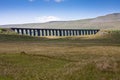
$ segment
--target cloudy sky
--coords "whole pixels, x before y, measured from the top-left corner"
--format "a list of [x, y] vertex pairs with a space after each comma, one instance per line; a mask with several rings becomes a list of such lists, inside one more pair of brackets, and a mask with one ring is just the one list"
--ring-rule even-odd
[[76, 20], [80, 19], [91, 18], [95, 17], [112, 13], [120, 13], [120, 0], [0, 0], [0, 25], [9, 24], [13, 24], [30, 23], [36, 23], [40, 22], [41, 23], [51, 21], [57, 21], [72, 20]]

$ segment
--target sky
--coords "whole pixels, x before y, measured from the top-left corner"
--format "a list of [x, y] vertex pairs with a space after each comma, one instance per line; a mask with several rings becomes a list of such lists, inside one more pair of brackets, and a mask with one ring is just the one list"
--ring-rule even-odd
[[97, 17], [98, 16], [102, 16], [108, 14], [116, 13], [120, 13], [120, 0], [0, 0], [0, 25], [11, 24], [15, 24], [32, 23], [42, 23], [52, 21], [60, 21], [77, 20], [91, 18]]

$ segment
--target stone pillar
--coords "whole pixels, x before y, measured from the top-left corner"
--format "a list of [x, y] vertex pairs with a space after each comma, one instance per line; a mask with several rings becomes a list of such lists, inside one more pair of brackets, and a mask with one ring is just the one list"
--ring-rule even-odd
[[23, 30], [19, 29], [19, 34], [22, 35], [22, 31]]
[[18, 33], [17, 29], [14, 29], [15, 32]]
[[93, 31], [93, 36], [95, 33], [93, 29]]
[[40, 36], [42, 36], [42, 30], [40, 28]]
[[81, 35], [79, 34], [79, 30], [77, 30], [77, 36]]
[[66, 30], [66, 36], [68, 36], [68, 30]]
[[83, 30], [80, 31], [81, 37], [83, 34]]
[[85, 35], [85, 30], [83, 30], [83, 35]]
[[67, 30], [65, 30], [65, 36], [67, 36]]
[[52, 36], [54, 36], [54, 30], [52, 30]]
[[92, 35], [92, 31], [90, 29], [90, 35]]
[[27, 29], [25, 29], [25, 35], [28, 35]]
[[27, 30], [27, 35], [29, 35], [30, 37], [30, 32], [28, 28]]
[[89, 31], [89, 35], [92, 35], [91, 30]]
[[86, 30], [84, 30], [84, 35], [86, 35]]
[[34, 36], [34, 32], [32, 28], [31, 32], [31, 36]]
[[95, 34], [95, 30], [93, 30], [93, 36]]
[[96, 32], [94, 29], [94, 34], [95, 36]]
[[90, 31], [91, 35], [93, 35], [93, 30]]
[[97, 30], [95, 30], [95, 35], [97, 32]]
[[85, 31], [81, 30], [81, 34], [83, 37], [84, 33], [84, 32]]
[[86, 35], [89, 35], [89, 33], [87, 29], [86, 31]]
[[65, 30], [61, 31], [63, 32], [63, 36], [65, 36]]
[[61, 37], [62, 35], [61, 30], [59, 30], [59, 33]]
[[23, 34], [22, 31], [22, 29], [19, 30], [21, 36]]
[[35, 28], [35, 36], [38, 36], [38, 32]]
[[91, 30], [89, 30], [89, 35], [91, 35]]
[[93, 34], [91, 29], [90, 31], [90, 35], [92, 35]]
[[61, 32], [61, 36], [64, 36], [63, 31], [62, 29]]
[[47, 36], [47, 30], [45, 29], [44, 31], [45, 35], [43, 36]]
[[51, 34], [52, 37], [53, 35], [53, 30], [50, 30]]
[[47, 36], [49, 36], [49, 30], [45, 30], [47, 31]]
[[93, 29], [92, 32], [93, 36], [95, 34]]
[[58, 36], [60, 36], [60, 33], [58, 29], [57, 32]]
[[38, 35], [39, 37], [40, 35], [40, 29], [37, 29]]
[[46, 36], [44, 34], [44, 29], [42, 29], [42, 36]]
[[81, 30], [79, 30], [79, 36], [81, 36]]
[[87, 32], [88, 30], [88, 35], [90, 35], [90, 33], [88, 29]]
[[67, 30], [65, 30], [65, 36], [67, 36]]
[[69, 34], [71, 37], [71, 30], [69, 30]]
[[95, 30], [95, 35], [97, 32], [97, 30]]
[[76, 31], [74, 29], [74, 36], [76, 36]]
[[35, 29], [33, 29], [33, 36], [35, 36]]
[[70, 36], [73, 36], [72, 30], [70, 30]]
[[68, 36], [70, 36], [70, 30], [67, 30]]
[[89, 35], [91, 35], [90, 29], [89, 31]]
[[26, 35], [28, 35], [27, 30], [28, 29], [25, 29], [26, 33]]
[[52, 36], [51, 31], [50, 29], [49, 32], [50, 36]]
[[48, 33], [46, 28], [45, 31], [46, 36], [48, 36]]
[[71, 30], [71, 36], [73, 36], [73, 30]]
[[69, 30], [69, 34], [71, 37], [71, 30]]
[[87, 35], [86, 30], [84, 30], [84, 35]]
[[56, 36], [56, 30], [52, 30], [54, 31], [54, 36]]
[[42, 28], [42, 36], [44, 36], [44, 30]]
[[19, 34], [19, 29], [17, 29], [17, 33]]
[[26, 31], [27, 30], [23, 29], [23, 35], [26, 35]]
[[32, 33], [30, 28], [30, 36], [32, 36]]
[[21, 31], [22, 36], [24, 33], [22, 28]]
[[85, 29], [84, 31], [84, 35], [87, 35], [87, 33]]
[[46, 36], [46, 32], [44, 28], [43, 32], [43, 36]]

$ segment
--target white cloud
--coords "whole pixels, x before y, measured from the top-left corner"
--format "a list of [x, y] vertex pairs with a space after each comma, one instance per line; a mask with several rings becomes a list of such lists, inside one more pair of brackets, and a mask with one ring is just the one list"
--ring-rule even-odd
[[63, 0], [53, 0], [58, 3], [65, 1]]
[[45, 0], [43, 1], [49, 2], [51, 0]]
[[[43, 0], [47, 2], [53, 1], [57, 3], [63, 2], [65, 0]], [[34, 0], [27, 0], [30, 2], [36, 1]]]
[[34, 0], [27, 0], [30, 2], [36, 1]]
[[38, 22], [44, 23], [45, 22], [53, 21], [57, 21], [62, 20], [58, 17], [52, 16], [43, 16], [41, 17], [37, 17], [34, 19]]
[[57, 3], [63, 2], [65, 0], [43, 0], [48, 2], [53, 1]]

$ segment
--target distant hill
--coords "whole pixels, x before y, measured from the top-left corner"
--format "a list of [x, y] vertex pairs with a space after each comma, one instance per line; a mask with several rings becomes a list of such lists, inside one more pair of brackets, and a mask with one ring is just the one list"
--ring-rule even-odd
[[23, 24], [9, 25], [1, 25], [1, 27], [8, 28], [14, 27], [29, 28], [49, 28], [64, 29], [119, 29], [120, 31], [120, 13], [112, 13], [114, 14], [109, 14], [104, 16], [100, 16], [95, 18], [87, 19], [80, 20], [66, 21], [53, 21], [45, 23], [35, 23]]
[[93, 22], [115, 22], [120, 21], [120, 13], [112, 13], [114, 14], [105, 15], [107, 16], [102, 16], [95, 18], [92, 20], [90, 21]]

